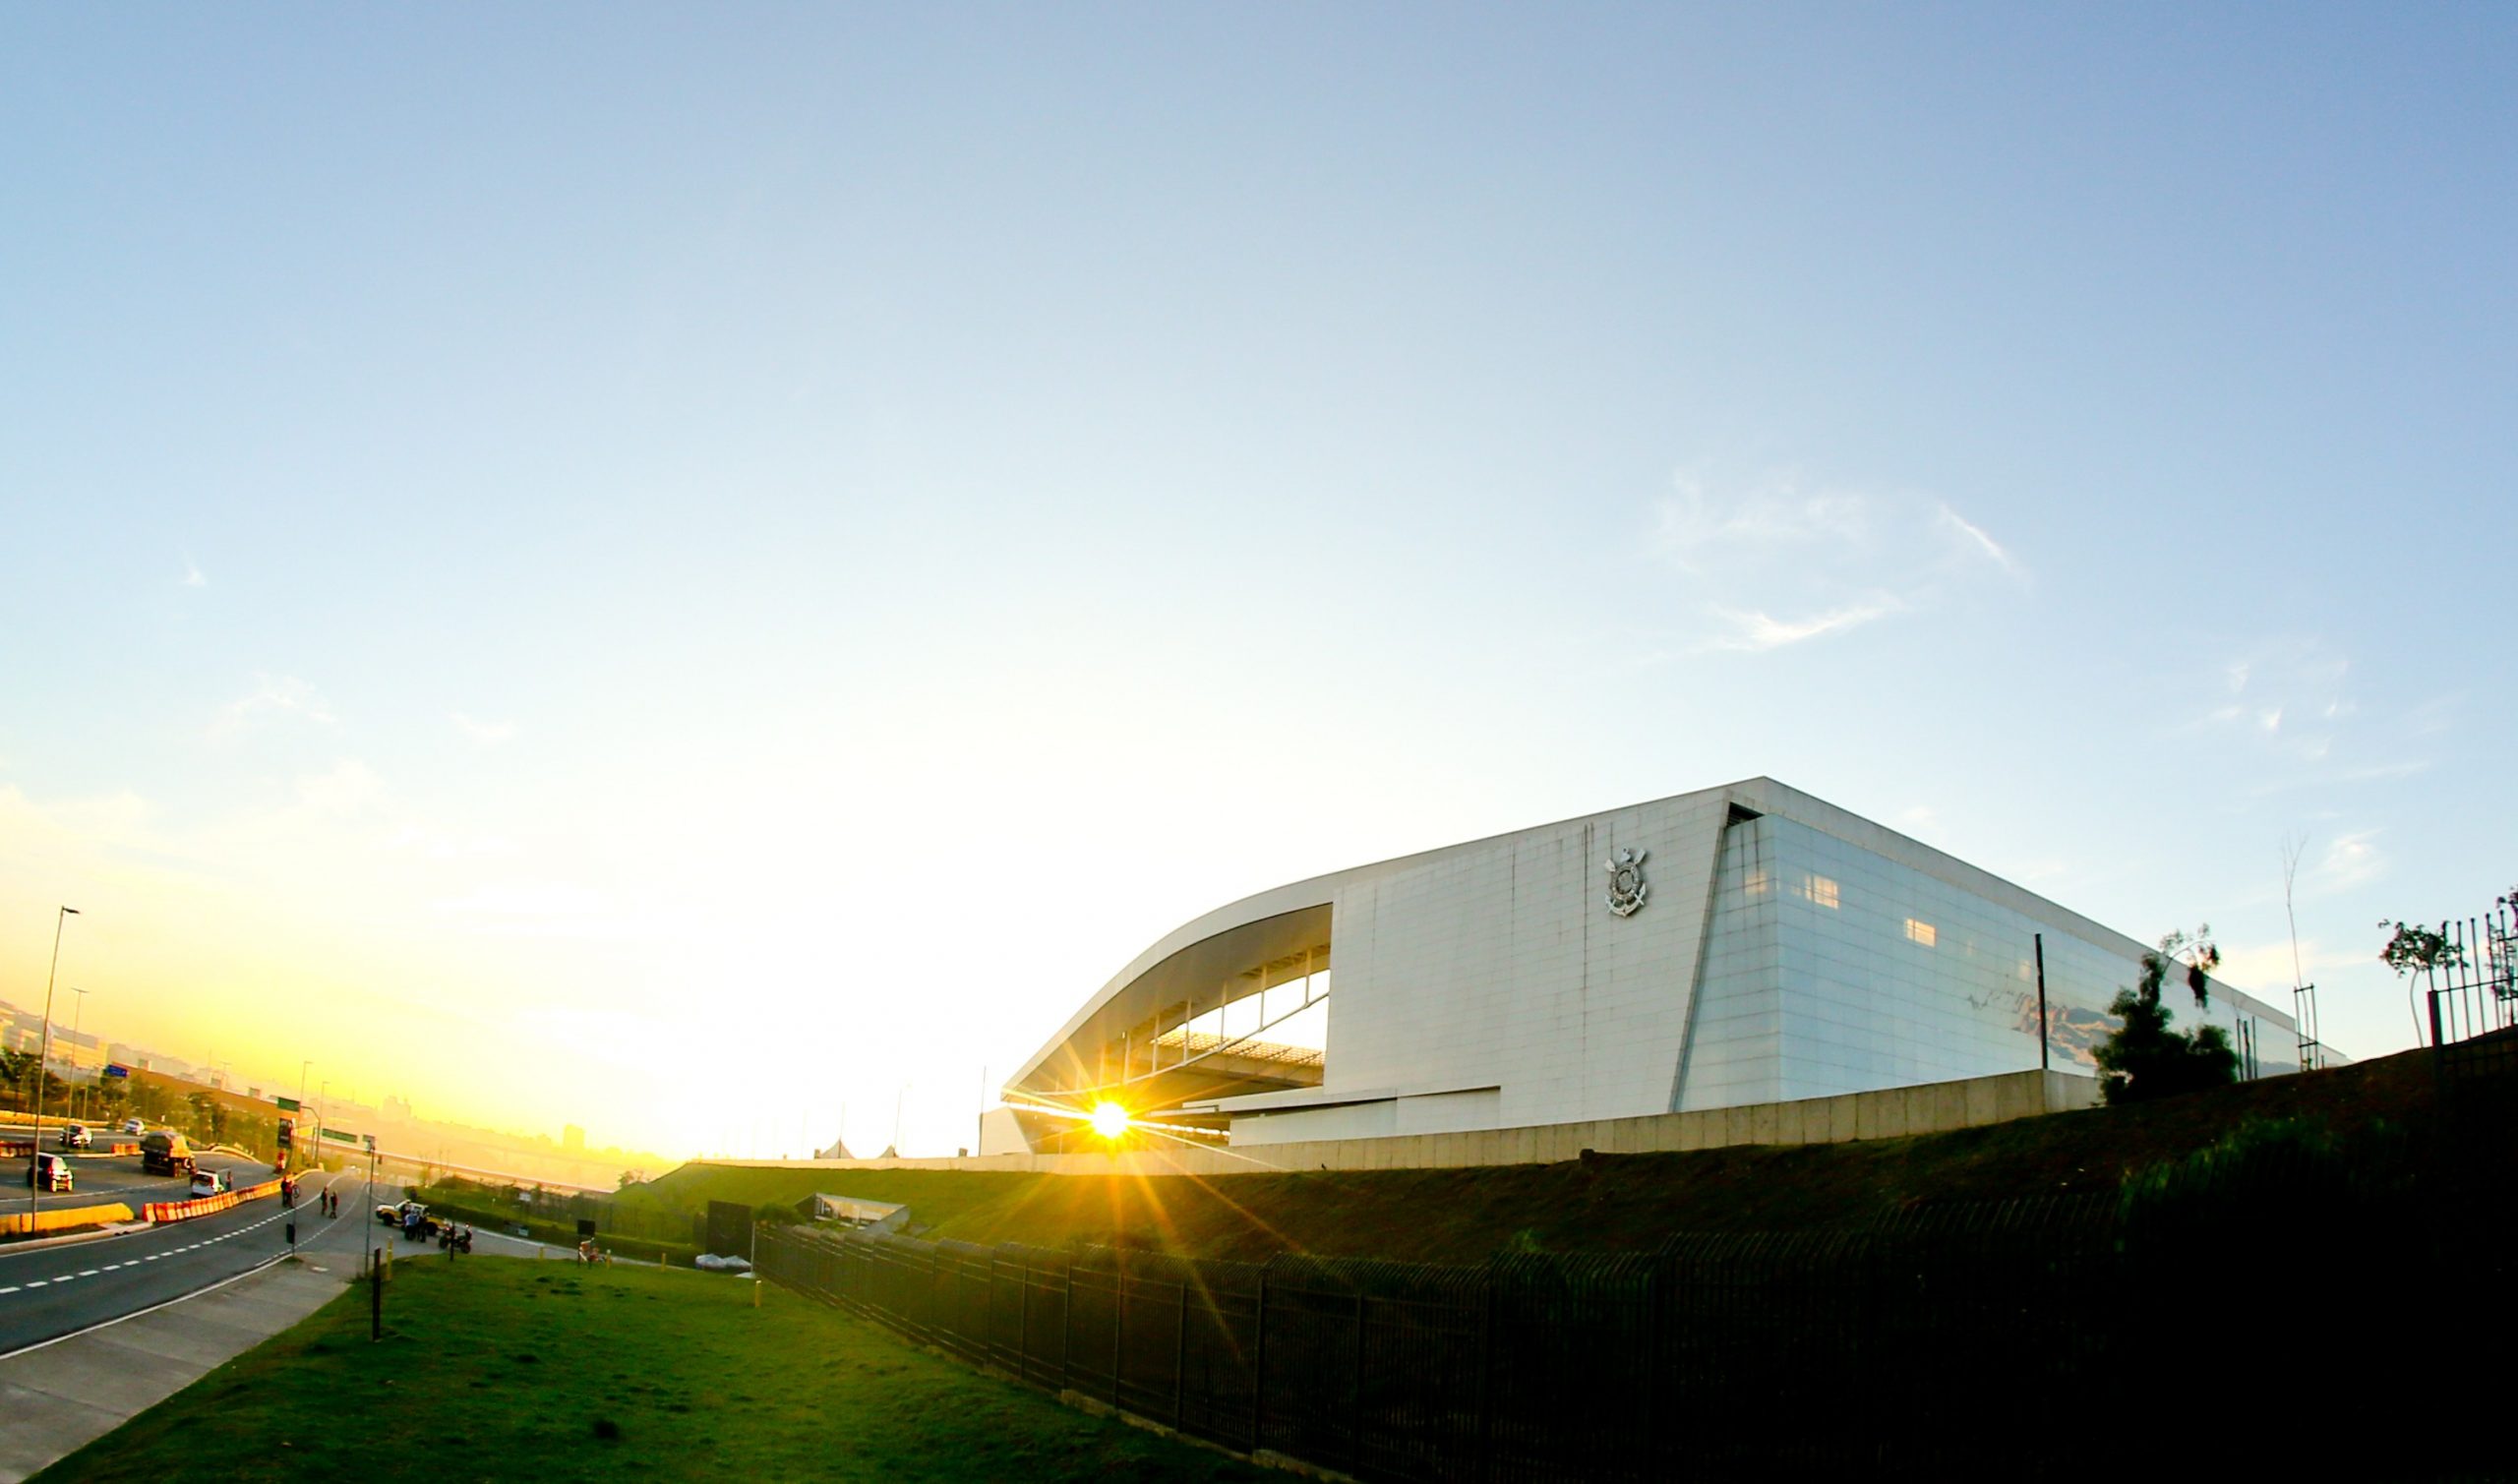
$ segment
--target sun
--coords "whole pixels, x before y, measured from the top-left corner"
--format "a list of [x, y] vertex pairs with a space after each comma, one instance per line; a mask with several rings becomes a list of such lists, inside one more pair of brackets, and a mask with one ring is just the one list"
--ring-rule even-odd
[[1096, 1133], [1106, 1140], [1117, 1140], [1127, 1132], [1131, 1125], [1130, 1115], [1124, 1107], [1114, 1102], [1105, 1101], [1096, 1105], [1089, 1116], [1089, 1122]]

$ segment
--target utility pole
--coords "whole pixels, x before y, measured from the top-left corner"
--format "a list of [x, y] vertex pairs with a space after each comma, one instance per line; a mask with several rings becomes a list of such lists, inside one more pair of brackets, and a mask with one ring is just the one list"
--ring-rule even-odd
[[30, 1154], [30, 1218], [39, 1212], [41, 1191], [40, 1170], [42, 1115], [42, 1094], [48, 1071], [49, 1036], [53, 995], [63, 924], [68, 915], [80, 915], [78, 910], [62, 906], [57, 910], [56, 936], [48, 978], [43, 1027], [36, 1069], [36, 1092], [33, 1134]]

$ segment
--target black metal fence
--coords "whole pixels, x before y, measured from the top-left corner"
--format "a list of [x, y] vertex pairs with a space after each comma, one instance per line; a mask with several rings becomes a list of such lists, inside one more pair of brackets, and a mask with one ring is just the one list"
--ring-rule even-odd
[[2518, 1028], [2518, 908], [2504, 897], [2487, 914], [2442, 922], [2437, 930], [2444, 948], [2418, 973], [2427, 1004], [2429, 1044], [2437, 1047]]
[[1238, 1451], [1269, 1450], [1372, 1480], [1622, 1480], [1772, 1476], [1778, 1471], [1938, 1472], [2001, 1467], [2032, 1477], [2076, 1474], [2079, 1451], [2057, 1446], [2105, 1407], [2103, 1388], [2126, 1337], [2107, 1318], [2126, 1265], [2112, 1198], [1946, 1209], [1878, 1231], [1680, 1236], [1650, 1255], [1510, 1255], [1473, 1268], [1289, 1256], [1258, 1265], [1094, 1247], [1074, 1252], [762, 1228], [756, 1257], [765, 1277], [888, 1323], [912, 1337], [1048, 1389], [1074, 1392]]
[[[762, 1276], [1033, 1385], [1082, 1395], [1241, 1452], [1268, 1450], [1371, 1480], [1558, 1481], [1767, 1478], [1812, 1475], [2114, 1478], [2135, 1464], [2294, 1467], [2413, 1478], [2493, 1463], [2494, 1431], [2428, 1423], [2468, 1342], [2518, 1325], [2518, 1165], [2505, 1157], [2518, 1122], [2518, 1070], [2495, 1055], [2460, 1071], [2475, 1095], [2446, 1099], [2437, 1125], [2381, 1125], [2343, 1144], [2312, 1119], [2267, 1122], [2098, 1194], [1925, 1207], [1868, 1230], [1676, 1235], [1649, 1255], [1512, 1254], [1471, 1268], [1286, 1256], [1259, 1265], [1094, 1247], [1069, 1252], [764, 1225], [755, 1251]], [[2438, 1303], [2430, 1279], [2456, 1273], [2456, 1301]]]

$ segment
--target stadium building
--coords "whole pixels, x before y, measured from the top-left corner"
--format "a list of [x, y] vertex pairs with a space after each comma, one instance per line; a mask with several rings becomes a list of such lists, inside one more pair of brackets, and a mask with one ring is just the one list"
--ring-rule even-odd
[[[2115, 1025], [2105, 1006], [2135, 979], [2145, 945], [1969, 864], [1776, 782], [1760, 778], [1336, 872], [1258, 893], [1179, 926], [1112, 978], [1003, 1088], [1006, 1104], [982, 1120], [984, 1156], [1079, 1148], [1078, 1116], [1110, 1102], [1182, 1138], [1254, 1146], [1537, 1127], [1780, 1104], [2040, 1070], [2095, 1076], [2093, 1049]], [[2297, 1069], [2292, 1017], [2214, 981], [2204, 1007], [2172, 984], [2177, 1027], [2222, 1026], [2250, 1077]]]

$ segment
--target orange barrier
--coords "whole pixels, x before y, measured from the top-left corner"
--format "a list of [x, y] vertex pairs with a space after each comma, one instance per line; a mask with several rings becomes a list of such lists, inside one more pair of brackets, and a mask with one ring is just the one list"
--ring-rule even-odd
[[[37, 1145], [28, 1140], [0, 1141], [0, 1158], [25, 1158], [37, 1152]], [[142, 1152], [138, 1143], [116, 1143], [102, 1148], [91, 1147], [84, 1151], [55, 1151], [66, 1153], [101, 1154], [108, 1156], [132, 1156]]]
[[36, 1213], [0, 1216], [0, 1236], [27, 1235], [134, 1219], [130, 1207], [122, 1202], [102, 1205], [48, 1209]]
[[152, 1223], [173, 1222], [223, 1212], [244, 1202], [277, 1195], [281, 1181], [270, 1180], [218, 1195], [180, 1202], [146, 1203], [143, 1208], [143, 1218]]

